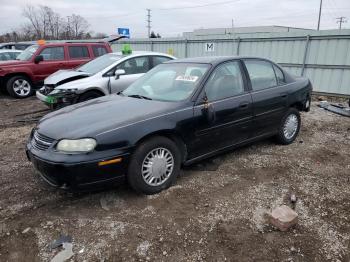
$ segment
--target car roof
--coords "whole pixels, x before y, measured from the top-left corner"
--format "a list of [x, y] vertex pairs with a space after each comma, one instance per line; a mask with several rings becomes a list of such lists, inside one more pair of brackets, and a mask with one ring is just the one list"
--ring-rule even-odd
[[251, 58], [265, 60], [270, 61], [270, 60], [263, 58], [259, 57], [245, 56], [209, 56], [207, 57], [202, 57], [188, 58], [184, 58], [170, 61], [164, 62], [167, 63], [202, 63], [215, 65], [223, 62], [235, 59], [253, 59]]
[[61, 41], [63, 42], [46, 42], [46, 43], [41, 45], [37, 43], [33, 45], [42, 46], [57, 46], [68, 45], [72, 46], [77, 45], [79, 46], [84, 45], [105, 45], [109, 43], [103, 42], [71, 42], [65, 42]]
[[126, 56], [130, 57], [134, 56], [149, 55], [154, 55], [165, 56], [175, 58], [174, 56], [164, 53], [149, 51], [134, 51], [130, 54], [126, 55], [122, 54], [122, 52], [118, 51], [120, 52], [113, 52], [112, 54], [118, 55], [121, 56]]
[[6, 53], [10, 52], [17, 53], [21, 53], [22, 51], [23, 50], [9, 49], [2, 49], [1, 48], [0, 53], [8, 52]]

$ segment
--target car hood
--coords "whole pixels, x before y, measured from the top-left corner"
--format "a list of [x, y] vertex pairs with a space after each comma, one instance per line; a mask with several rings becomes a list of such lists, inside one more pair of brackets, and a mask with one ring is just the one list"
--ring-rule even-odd
[[67, 138], [74, 139], [88, 137], [95, 137], [101, 133], [117, 128], [120, 128], [131, 125], [139, 121], [144, 120], [165, 114], [169, 112], [173, 112], [178, 107], [178, 103], [169, 102], [165, 102], [150, 100], [126, 97], [115, 95], [106, 96], [63, 108], [47, 115], [40, 120], [38, 127], [38, 132], [53, 139], [58, 139]]
[[45, 85], [58, 85], [72, 81], [82, 78], [90, 76], [89, 74], [85, 72], [81, 72], [74, 70], [58, 70], [58, 71], [52, 74], [45, 79], [44, 82]]
[[0, 61], [0, 68], [3, 68], [15, 66], [20, 66], [30, 64], [32, 63], [29, 61], [12, 60], [7, 60], [9, 61]]

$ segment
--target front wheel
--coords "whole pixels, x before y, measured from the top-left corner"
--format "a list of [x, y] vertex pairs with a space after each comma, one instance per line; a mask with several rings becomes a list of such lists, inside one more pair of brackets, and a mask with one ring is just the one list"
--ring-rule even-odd
[[298, 135], [300, 128], [301, 124], [301, 120], [299, 111], [298, 110], [294, 108], [290, 108], [284, 116], [281, 121], [277, 136], [276, 136], [278, 144], [279, 143], [285, 145], [291, 144], [296, 138]]
[[127, 176], [129, 184], [135, 191], [146, 194], [155, 194], [169, 187], [175, 180], [180, 170], [181, 160], [181, 154], [175, 143], [171, 140], [165, 137], [157, 136], [145, 141], [137, 147], [130, 162]]
[[31, 81], [26, 77], [24, 76], [15, 76], [8, 79], [6, 87], [8, 92], [12, 97], [19, 98], [24, 98], [28, 97], [33, 94], [33, 89]]

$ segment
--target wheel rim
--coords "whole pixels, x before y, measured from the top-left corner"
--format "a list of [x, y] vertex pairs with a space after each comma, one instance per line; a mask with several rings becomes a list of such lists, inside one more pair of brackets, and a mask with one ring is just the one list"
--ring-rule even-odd
[[293, 137], [296, 133], [298, 128], [299, 122], [298, 123], [298, 118], [295, 114], [291, 114], [286, 118], [285, 123], [283, 129], [283, 131], [285, 138], [289, 140], [293, 138]]
[[143, 161], [142, 168], [141, 167], [142, 176], [146, 184], [152, 186], [158, 186], [163, 184], [167, 181], [171, 174], [173, 170], [174, 166], [174, 158], [172, 154], [168, 149], [164, 148], [157, 148], [150, 151], [146, 156]]
[[13, 84], [13, 89], [15, 93], [19, 96], [25, 96], [29, 94], [30, 93], [31, 87], [28, 81], [24, 79], [17, 79]]
[[309, 98], [306, 102], [305, 107], [307, 110], [310, 106], [310, 102]]

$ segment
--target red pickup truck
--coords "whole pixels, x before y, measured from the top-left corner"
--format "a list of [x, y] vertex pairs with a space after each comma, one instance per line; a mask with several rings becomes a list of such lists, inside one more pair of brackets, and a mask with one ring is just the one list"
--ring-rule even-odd
[[111, 48], [108, 42], [57, 42], [55, 43], [48, 43], [40, 45], [39, 44], [30, 46], [19, 55], [16, 60], [10, 61], [0, 62], [0, 87], [8, 92], [12, 96], [18, 98], [24, 98], [32, 95], [35, 88], [40, 86], [46, 77], [60, 69], [70, 69], [78, 66], [106, 53], [112, 52]]

